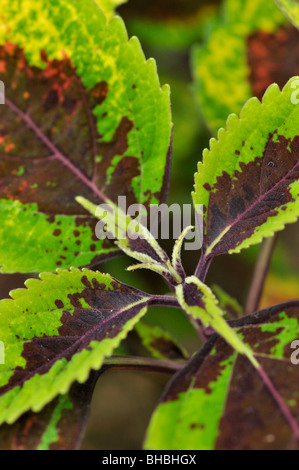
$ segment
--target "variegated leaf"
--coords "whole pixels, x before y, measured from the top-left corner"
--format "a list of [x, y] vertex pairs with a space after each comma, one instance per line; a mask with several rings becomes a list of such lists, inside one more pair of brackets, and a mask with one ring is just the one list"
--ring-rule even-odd
[[282, 88], [292, 76], [299, 75], [299, 32], [292, 26], [286, 23], [286, 19], [273, 1], [255, 0], [224, 0], [222, 13], [218, 17], [218, 21], [212, 21], [204, 44], [195, 47], [192, 58], [195, 87], [195, 92], [209, 127], [215, 135], [220, 127], [224, 127], [227, 118], [230, 113], [239, 113], [243, 105], [250, 97], [255, 96], [261, 99], [265, 91], [272, 83], [276, 83]]
[[225, 339], [225, 341], [239, 353], [245, 355], [254, 366], [254, 367], [258, 368], [259, 366], [257, 362], [254, 358], [252, 352], [240, 339], [233, 330], [223, 318], [224, 314], [220, 307], [217, 299], [211, 289], [203, 283], [195, 276], [191, 276], [186, 278], [184, 282], [176, 287], [176, 293], [179, 304], [186, 314], [201, 322], [202, 326], [206, 328], [211, 327]]
[[[143, 223], [139, 221], [139, 217], [134, 218], [124, 212], [122, 208], [109, 201], [104, 205], [97, 206], [79, 195], [76, 199], [83, 207], [100, 220], [97, 230], [100, 236], [104, 233], [108, 233], [114, 239], [115, 237], [117, 246], [125, 253], [129, 256], [139, 261], [141, 264], [130, 266], [127, 270], [146, 269], [151, 270], [163, 276], [172, 286], [182, 281], [184, 274], [181, 269], [177, 270], [177, 266], [171, 263], [168, 256], [151, 233]], [[179, 239], [178, 251], [184, 239]], [[141, 220], [144, 215], [141, 212]]]
[[150, 296], [120, 283], [108, 275], [90, 271], [86, 269], [80, 270], [74, 268], [69, 271], [59, 269], [57, 274], [44, 273], [40, 275], [40, 280], [33, 279], [26, 281], [26, 289], [19, 289], [11, 292], [12, 299], [2, 300], [0, 304], [0, 337], [5, 347], [5, 364], [0, 365], [0, 423], [12, 423], [22, 414], [30, 410], [38, 412], [59, 394], [66, 394], [74, 381], [85, 382], [91, 369], [99, 370], [106, 356], [108, 358], [139, 320], [145, 314]]
[[261, 376], [244, 356], [239, 355], [216, 335], [192, 358], [187, 366], [172, 379], [153, 416], [147, 434], [145, 448], [149, 450], [266, 450], [299, 449], [299, 394], [298, 390], [299, 370], [298, 363], [299, 341], [299, 301], [295, 301], [256, 313], [233, 322], [231, 325], [242, 340], [253, 349], [255, 357], [263, 367], [264, 375], [269, 381], [266, 385]]
[[298, 28], [299, 28], [299, 5], [297, 0], [275, 0], [277, 5], [280, 7], [283, 12], [292, 23]]
[[213, 138], [210, 143], [210, 150], [204, 150], [203, 162], [198, 164], [198, 172], [195, 176], [195, 191], [193, 195], [194, 203], [203, 205], [204, 233], [203, 253], [200, 271], [204, 275], [207, 264], [214, 256], [224, 253], [238, 253], [243, 249], [261, 242], [263, 238], [270, 237], [276, 232], [282, 230], [286, 224], [295, 222], [299, 215], [299, 108], [297, 101], [299, 78], [292, 78], [281, 92], [277, 85], [270, 86], [261, 102], [255, 98], [248, 101], [242, 111], [239, 118], [235, 115], [230, 116], [227, 123], [227, 130], [220, 130], [217, 141]]
[[74, 450], [80, 447], [86, 426], [89, 413], [89, 407], [92, 396], [93, 389], [98, 377], [99, 372], [92, 372], [90, 377], [86, 383], [82, 384], [74, 383], [69, 391], [66, 395], [60, 395], [47, 405], [38, 413], [29, 411], [23, 415], [12, 425], [4, 424], [0, 427], [0, 450]]
[[[160, 88], [154, 61], [146, 61], [136, 38], [129, 41], [122, 20], [117, 16], [109, 22], [93, 0], [59, 0], [55, 2], [19, 0], [13, 2], [1, 0], [0, 41], [0, 79], [5, 83], [5, 105], [0, 105], [0, 217], [1, 223], [0, 262], [2, 272], [24, 272], [55, 271], [56, 267], [82, 266], [97, 263], [115, 252], [115, 248], [105, 241], [96, 239], [95, 222], [75, 201], [75, 195], [80, 194], [99, 204], [108, 197], [116, 201], [119, 196], [126, 196], [128, 204], [139, 202], [145, 205], [165, 199], [168, 188], [171, 130], [169, 94], [168, 87]], [[68, 19], [62, 26], [61, 18]], [[11, 238], [11, 243], [8, 247], [7, 240]]]

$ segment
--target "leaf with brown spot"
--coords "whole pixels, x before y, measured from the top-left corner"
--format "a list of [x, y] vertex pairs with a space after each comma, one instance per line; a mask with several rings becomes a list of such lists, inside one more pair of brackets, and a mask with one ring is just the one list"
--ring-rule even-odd
[[270, 237], [276, 232], [282, 230], [286, 224], [295, 222], [299, 215], [299, 109], [295, 100], [298, 77], [293, 77], [281, 92], [276, 85], [271, 85], [264, 96], [262, 103], [254, 97], [248, 101], [242, 111], [239, 118], [235, 115], [230, 116], [227, 123], [227, 130], [219, 130], [218, 140], [212, 139], [210, 143], [210, 150], [204, 150], [203, 162], [198, 164], [198, 172], [195, 176], [195, 190], [193, 198], [199, 213], [203, 216], [204, 232], [203, 252], [198, 274], [204, 277], [208, 266], [213, 257], [225, 253], [238, 253], [243, 249], [261, 242], [263, 238]]
[[[136, 202], [143, 203], [146, 207], [152, 202], [159, 202], [167, 197], [171, 151], [171, 130], [169, 92], [167, 87], [161, 89], [153, 61], [146, 62], [137, 39], [129, 41], [120, 17], [108, 22], [94, 1], [77, 0], [74, 4], [61, 0], [53, 4], [45, 1], [28, 3], [22, 0], [11, 3], [4, 0], [0, 41], [0, 77], [5, 85], [5, 105], [0, 105], [0, 216], [2, 231], [0, 242], [0, 265], [3, 272], [55, 271], [56, 267], [82, 266], [97, 263], [117, 252], [111, 243], [95, 238], [95, 219], [89, 216], [74, 198], [80, 194], [98, 204], [109, 198], [117, 202], [118, 196], [126, 196], [128, 205]], [[70, 18], [67, 33], [61, 25], [61, 17]], [[34, 20], [40, 13], [46, 19], [47, 25]], [[49, 32], [46, 43], [40, 39], [45, 29]], [[80, 232], [75, 241], [74, 234], [76, 230]], [[127, 62], [132, 65], [128, 71]], [[9, 238], [11, 247], [7, 248]]]
[[202, 109], [208, 125], [215, 135], [225, 124], [229, 113], [239, 113], [244, 103], [253, 96], [262, 97], [268, 86], [275, 82], [282, 88], [292, 76], [299, 75], [299, 54], [298, 43], [299, 33], [292, 25], [288, 24], [283, 14], [275, 4], [273, 0], [224, 0], [222, 11], [214, 18], [210, 22], [204, 42], [194, 48], [192, 59], [196, 96]]
[[25, 282], [27, 289], [19, 289], [11, 292], [11, 299], [0, 301], [0, 325], [1, 337], [5, 350], [5, 364], [0, 364], [0, 424], [6, 422], [11, 424], [24, 413], [30, 410], [38, 412], [58, 395], [65, 395], [75, 380], [82, 384], [87, 380], [90, 370], [100, 370], [105, 358], [110, 356], [145, 313], [151, 296], [119, 282], [107, 275], [85, 269], [81, 270], [73, 268], [69, 271], [58, 269], [57, 274], [46, 273], [40, 274], [40, 280], [32, 279]]
[[[190, 361], [187, 366], [172, 379], [163, 396], [159, 405], [152, 418], [148, 431], [145, 445], [145, 449], [192, 450], [266, 450], [299, 449], [299, 395], [298, 388], [299, 372], [297, 351], [293, 344], [299, 337], [299, 300], [267, 309], [230, 323], [242, 340], [251, 347], [256, 357], [272, 384], [272, 394], [255, 369], [246, 358], [236, 353], [220, 337], [215, 334]], [[281, 400], [281, 408], [277, 405], [277, 393]]]
[[92, 372], [90, 377], [86, 383], [82, 384], [74, 383], [67, 395], [60, 395], [47, 405], [38, 413], [29, 411], [20, 417], [14, 424], [10, 425], [5, 424], [0, 427], [0, 450], [75, 450], [80, 448], [84, 432], [86, 427], [89, 414], [89, 407], [93, 390], [100, 372]]
[[299, 31], [291, 25], [284, 25], [273, 33], [262, 31], [258, 31], [249, 36], [247, 42], [248, 47], [247, 58], [250, 71], [250, 75], [249, 79], [253, 95], [261, 99], [267, 88], [273, 83], [277, 83], [282, 89], [289, 79], [289, 78], [295, 75], [299, 75]]

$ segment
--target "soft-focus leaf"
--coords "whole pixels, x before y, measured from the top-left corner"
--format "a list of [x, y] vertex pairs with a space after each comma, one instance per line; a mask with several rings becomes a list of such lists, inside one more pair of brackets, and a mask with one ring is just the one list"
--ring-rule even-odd
[[218, 22], [213, 22], [208, 35], [204, 44], [195, 48], [193, 55], [193, 73], [195, 81], [195, 92], [207, 122], [214, 134], [220, 127], [224, 127], [227, 117], [231, 113], [239, 113], [243, 105], [250, 97], [255, 96], [261, 99], [265, 91], [272, 83], [276, 83], [282, 88], [291, 77], [299, 74], [299, 32], [292, 26], [286, 24], [286, 19], [273, 1], [255, 0], [225, 0], [223, 10]]
[[232, 297], [219, 286], [217, 285], [213, 285], [212, 288], [213, 291], [216, 296], [219, 303], [220, 308], [226, 313], [227, 317], [231, 320], [236, 319], [242, 316], [244, 312], [243, 313], [243, 309], [236, 299]]
[[200, 40], [203, 34], [205, 25], [214, 15], [221, 0], [142, 0], [130, 0], [129, 4], [122, 9], [122, 14], [130, 30], [134, 32], [140, 39], [143, 43], [158, 49], [187, 49], [196, 41]]
[[[136, 38], [129, 41], [121, 19], [117, 16], [107, 24], [105, 17], [93, 0], [77, 0], [73, 2], [58, 0], [54, 2], [18, 0], [13, 2], [2, 0], [0, 30], [0, 78], [5, 83], [6, 104], [0, 106], [0, 217], [3, 234], [0, 262], [3, 272], [55, 271], [56, 267], [80, 266], [98, 262], [112, 251], [111, 245], [96, 238], [94, 232], [95, 221], [75, 202], [75, 195], [81, 194], [98, 204], [107, 196], [116, 201], [119, 196], [127, 196], [127, 204], [138, 202], [148, 205], [165, 199], [168, 188], [171, 129], [169, 95], [168, 87], [160, 88], [154, 61], [146, 61]], [[7, 250], [6, 239], [13, 231], [13, 246]], [[22, 248], [22, 260], [14, 254], [15, 247]], [[7, 212], [12, 209], [15, 218], [7, 217]], [[39, 252], [34, 256], [33, 244]], [[22, 231], [25, 224], [28, 231]], [[67, 19], [62, 25], [61, 18]]]
[[241, 112], [240, 119], [235, 115], [231, 115], [227, 123], [227, 130], [220, 129], [217, 142], [214, 138], [210, 142], [210, 150], [204, 150], [203, 162], [198, 164], [198, 172], [195, 176], [195, 191], [193, 195], [194, 203], [203, 205], [204, 233], [202, 267], [215, 255], [226, 253], [238, 253], [243, 249], [261, 242], [263, 238], [270, 237], [276, 232], [282, 230], [287, 223], [295, 222], [299, 215], [299, 129], [298, 125], [299, 109], [294, 98], [297, 93], [298, 77], [289, 81], [281, 93], [276, 84], [269, 87], [261, 103], [255, 98], [248, 101]]
[[232, 323], [237, 333], [253, 350], [256, 358], [270, 378], [275, 390], [281, 396], [284, 406], [291, 414], [288, 421], [262, 381], [256, 370], [247, 359], [233, 351], [221, 338], [214, 336], [190, 362], [186, 367], [173, 378], [151, 420], [145, 445], [146, 449], [181, 450], [227, 449], [242, 450], [268, 450], [299, 449], [299, 394], [298, 390], [299, 366], [291, 363], [291, 356], [297, 354], [291, 343], [299, 338], [299, 301], [295, 301], [266, 310], [238, 320]]
[[[171, 92], [171, 104], [173, 120], [173, 141], [172, 178], [173, 183], [170, 187], [172, 201], [189, 202], [189, 193], [186, 189], [190, 184], [190, 180], [194, 172], [194, 156], [198, 154], [198, 150], [206, 145], [207, 139], [207, 133], [204, 118], [199, 109], [198, 104], [194, 98], [194, 94], [192, 88], [189, 83], [189, 77], [180, 77], [170, 71], [161, 75], [161, 68], [159, 68], [161, 79], [164, 82], [170, 84]], [[168, 70], [170, 66], [168, 63]]]
[[102, 10], [103, 10], [105, 14], [108, 19], [111, 19], [113, 15], [115, 9], [122, 4], [126, 3], [129, 0], [95, 0], [99, 5]]
[[299, 4], [297, 0], [275, 0], [276, 3], [283, 12], [292, 23], [298, 28], [299, 28]]
[[177, 344], [177, 342], [171, 334], [159, 327], [150, 325], [141, 321], [136, 325], [135, 330], [142, 341], [143, 346], [150, 352], [152, 356], [158, 359], [168, 359], [172, 360], [185, 359], [188, 357], [188, 354], [181, 345]]
[[74, 383], [69, 391], [66, 395], [60, 395], [47, 405], [38, 414], [30, 411], [21, 416], [14, 424], [10, 425], [5, 424], [0, 427], [0, 450], [74, 450], [79, 448], [82, 441], [83, 434], [85, 430], [89, 413], [89, 407], [92, 396], [93, 389], [98, 377], [99, 372], [92, 372], [90, 377], [86, 383], [82, 384]]
[[31, 409], [37, 413], [58, 394], [66, 394], [74, 381], [85, 382], [91, 369], [98, 370], [106, 357], [111, 355], [113, 351], [146, 312], [149, 296], [135, 289], [120, 283], [107, 275], [85, 269], [79, 270], [72, 267], [71, 271], [59, 269], [57, 274], [44, 273], [40, 275], [40, 280], [31, 279], [25, 282], [27, 289], [19, 289], [11, 292], [12, 299], [2, 300], [0, 304], [0, 322], [1, 340], [5, 346], [5, 364], [0, 366], [0, 422], [12, 423], [23, 413]]

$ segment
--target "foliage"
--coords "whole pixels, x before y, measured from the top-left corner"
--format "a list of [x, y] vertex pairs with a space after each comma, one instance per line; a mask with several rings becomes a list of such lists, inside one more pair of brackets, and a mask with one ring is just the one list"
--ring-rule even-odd
[[106, 15], [108, 19], [112, 18], [115, 10], [118, 6], [124, 3], [126, 3], [127, 0], [96, 0], [100, 7]]
[[[108, 197], [126, 196], [129, 203], [138, 202], [148, 205], [165, 199], [168, 183], [171, 130], [169, 92], [168, 87], [160, 88], [154, 60], [146, 61], [136, 38], [129, 41], [121, 18], [115, 17], [109, 24], [93, 1], [75, 1], [42, 2], [20, 0], [13, 2], [2, 0], [3, 20], [0, 32], [1, 78], [6, 84], [6, 106], [1, 106], [1, 165], [0, 214], [2, 228], [0, 262], [2, 272], [27, 272], [54, 271], [57, 267], [82, 266], [99, 262], [115, 253], [112, 246], [94, 237], [95, 220], [87, 216], [74, 199], [80, 193], [98, 203]], [[11, 240], [12, 219], [16, 227], [24, 227], [26, 235], [16, 229]], [[35, 22], [34, 17], [41, 13], [43, 20]], [[61, 28], [61, 17], [69, 19]], [[10, 212], [14, 213], [13, 219], [6, 217]], [[22, 94], [16, 94], [15, 89], [22, 90]], [[44, 30], [48, 31], [47, 37], [42, 34]], [[11, 241], [7, 251], [7, 239]]]
[[222, 11], [219, 15], [218, 22], [213, 22], [204, 44], [195, 46], [192, 56], [193, 68], [193, 73], [195, 80], [195, 92], [208, 124], [212, 131], [216, 133], [220, 127], [224, 127], [227, 117], [231, 113], [238, 113], [243, 105], [250, 97], [255, 96], [261, 99], [268, 86], [275, 81], [282, 88], [291, 77], [299, 74], [298, 49], [298, 42], [299, 34], [296, 29], [286, 23], [286, 19], [276, 6], [274, 1], [252, 0], [225, 0]]
[[[193, 198], [195, 220], [203, 220], [203, 246], [194, 275], [189, 275], [182, 257], [184, 242], [192, 226], [185, 227], [169, 255], [145, 226], [150, 206], [167, 200], [172, 149], [172, 130], [169, 87], [160, 85], [154, 60], [146, 60], [136, 37], [129, 40], [122, 19], [113, 11], [122, 1], [64, 0], [1, 0], [0, 47], [0, 76], [5, 84], [5, 104], [0, 106], [0, 262], [2, 273], [39, 273], [38, 278], [26, 280], [24, 288], [11, 291], [9, 299], [0, 300], [0, 339], [5, 348], [5, 360], [0, 362], [0, 449], [77, 449], [81, 444], [95, 382], [108, 368], [137, 369], [173, 375], [153, 415], [146, 436], [145, 449], [181, 450], [202, 449], [299, 449], [299, 416], [298, 369], [294, 344], [299, 338], [299, 300], [294, 300], [245, 315], [240, 304], [220, 287], [210, 287], [206, 279], [213, 259], [221, 255], [236, 254], [269, 238], [299, 218], [299, 141], [298, 74], [296, 66], [285, 67], [285, 54], [279, 54], [274, 66], [268, 56], [262, 68], [259, 53], [261, 40], [272, 54], [278, 40], [284, 52], [286, 43], [295, 44], [298, 37], [274, 2], [226, 0], [219, 16], [212, 18], [205, 43], [193, 54], [199, 99], [209, 126], [215, 131], [229, 114], [225, 128], [212, 138], [195, 175]], [[170, 330], [143, 319], [149, 307], [180, 308], [193, 327], [201, 346], [193, 355]], [[127, 269], [130, 273], [147, 271], [148, 279], [164, 279], [169, 293], [158, 294], [158, 281], [153, 282], [151, 295], [98, 270], [98, 263], [122, 253], [138, 262]], [[127, 204], [142, 203], [145, 209], [134, 219], [118, 202], [119, 196], [127, 197]], [[180, 49], [188, 47], [195, 37], [189, 38], [168, 43]], [[191, 0], [184, 3], [187, 18], [199, 9]], [[173, 15], [183, 7], [180, 0], [173, 3]], [[100, 225], [106, 238], [99, 239], [96, 228]], [[161, 10], [158, 16], [163, 29], [166, 22]], [[270, 259], [265, 259], [263, 285]], [[155, 13], [155, 1], [145, 7]], [[131, 342], [141, 355], [131, 354]], [[278, 69], [284, 72], [276, 79]]]
[[[271, 399], [261, 378], [249, 362], [235, 352], [219, 337], [214, 336], [196, 356], [172, 380], [163, 396], [160, 404], [154, 414], [148, 432], [145, 447], [149, 449], [196, 450], [226, 449], [235, 450], [259, 449], [268, 450], [287, 448], [294, 435], [298, 436], [299, 427], [294, 420], [284, 418], [275, 401]], [[299, 377], [299, 370], [290, 363], [290, 343], [299, 337], [299, 303], [295, 302], [259, 312], [254, 317], [237, 320], [233, 325], [239, 336], [253, 348], [255, 356], [268, 374], [286, 404], [297, 420], [299, 396], [296, 384]]]
[[202, 205], [201, 210], [204, 220], [204, 234], [203, 255], [207, 259], [218, 254], [239, 252], [253, 244], [260, 243], [263, 238], [272, 236], [277, 231], [283, 229], [285, 224], [296, 221], [299, 215], [298, 156], [298, 141], [297, 130], [298, 108], [293, 102], [294, 84], [298, 83], [298, 78], [291, 79], [281, 93], [276, 84], [269, 86], [261, 104], [257, 98], [250, 99], [243, 108], [239, 120], [235, 114], [228, 117], [227, 130], [220, 129], [217, 142], [214, 138], [210, 142], [210, 150], [204, 150], [203, 161], [198, 164], [198, 172], [195, 176], [195, 191], [193, 195], [195, 204]]
[[283, 12], [298, 29], [299, 26], [299, 6], [297, 1], [295, 0], [275, 0], [277, 4], [281, 9]]

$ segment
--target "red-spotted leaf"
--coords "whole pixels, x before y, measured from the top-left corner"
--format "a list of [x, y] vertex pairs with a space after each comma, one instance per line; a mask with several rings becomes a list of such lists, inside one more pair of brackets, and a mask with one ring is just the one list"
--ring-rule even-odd
[[[0, 35], [0, 79], [5, 83], [5, 105], [0, 105], [0, 217], [2, 229], [0, 240], [0, 262], [2, 272], [55, 271], [56, 267], [82, 266], [98, 262], [115, 251], [111, 244], [95, 237], [95, 222], [75, 200], [76, 195], [83, 195], [97, 204], [109, 197], [117, 202], [118, 196], [125, 196], [128, 204], [139, 202], [145, 205], [165, 199], [168, 187], [171, 129], [169, 95], [168, 87], [160, 89], [154, 61], [146, 62], [137, 39], [128, 40], [122, 21], [118, 16], [107, 23], [105, 17], [94, 1], [88, 0], [46, 2], [30, 2], [19, 0], [14, 2], [4, 1], [1, 6]], [[68, 23], [61, 26], [61, 18], [68, 18]]]
[[251, 347], [256, 358], [263, 368], [261, 375], [245, 357], [237, 354], [222, 339], [215, 335], [190, 361], [188, 365], [173, 378], [164, 394], [160, 403], [151, 420], [145, 444], [146, 449], [181, 450], [266, 450], [299, 449], [299, 400], [298, 383], [299, 379], [298, 352], [299, 324], [299, 300], [274, 307], [235, 321], [231, 323], [240, 338]]
[[32, 279], [25, 282], [27, 289], [19, 289], [11, 292], [12, 299], [2, 300], [0, 304], [0, 337], [5, 349], [5, 364], [0, 365], [0, 424], [4, 422], [12, 423], [22, 414], [30, 410], [38, 412], [48, 403], [59, 394], [66, 394], [74, 381], [81, 383], [86, 381], [91, 369], [99, 370], [106, 356], [108, 358], [139, 320], [146, 312], [150, 296], [120, 283], [108, 275], [90, 271], [86, 269], [80, 270], [73, 268], [69, 271], [59, 269], [57, 274], [42, 273], [39, 280]]
[[281, 93], [277, 85], [271, 85], [264, 96], [262, 103], [254, 97], [248, 101], [242, 111], [239, 118], [235, 115], [230, 116], [227, 123], [227, 130], [219, 130], [218, 140], [212, 139], [210, 143], [210, 150], [204, 150], [203, 162], [198, 164], [198, 172], [195, 176], [195, 191], [193, 195], [194, 203], [202, 206], [204, 229], [203, 254], [200, 272], [203, 276], [207, 265], [214, 256], [224, 253], [237, 253], [251, 245], [260, 243], [263, 238], [270, 237], [276, 232], [282, 230], [287, 223], [295, 222], [299, 215], [299, 108], [296, 97], [298, 93], [296, 88], [299, 84], [298, 77], [291, 79]]
[[[299, 74], [299, 33], [293, 25], [287, 24], [286, 19], [273, 0], [223, 0], [223, 11], [218, 16], [218, 21], [213, 20], [208, 28], [204, 44], [196, 46], [193, 55], [193, 73], [195, 81], [195, 92], [209, 126], [215, 134], [220, 127], [224, 127], [227, 117], [231, 113], [239, 113], [242, 106], [250, 97], [255, 96], [261, 99], [268, 86], [275, 82], [282, 88], [291, 77]], [[284, 0], [280, 3], [288, 3]]]
[[65, 395], [60, 395], [42, 409], [41, 413], [35, 413], [30, 411], [21, 416], [14, 424], [10, 425], [5, 424], [0, 427], [0, 450], [74, 450], [80, 447], [86, 426], [89, 413], [89, 407], [92, 396], [93, 389], [98, 377], [99, 372], [92, 372], [90, 377], [86, 383], [82, 384], [74, 383], [69, 392]]

